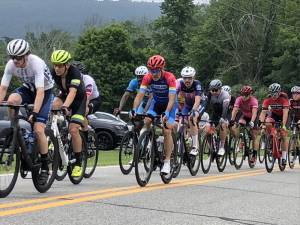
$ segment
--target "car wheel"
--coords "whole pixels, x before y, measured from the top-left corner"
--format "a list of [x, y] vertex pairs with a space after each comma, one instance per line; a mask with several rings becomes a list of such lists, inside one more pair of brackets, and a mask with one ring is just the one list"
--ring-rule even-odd
[[97, 137], [100, 151], [101, 150], [112, 150], [114, 145], [113, 138], [111, 134], [109, 132], [105, 131], [98, 131], [97, 133]]

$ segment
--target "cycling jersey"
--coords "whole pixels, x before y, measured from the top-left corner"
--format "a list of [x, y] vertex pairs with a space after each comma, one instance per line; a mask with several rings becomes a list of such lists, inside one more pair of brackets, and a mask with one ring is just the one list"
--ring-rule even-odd
[[72, 65], [70, 65], [70, 66], [67, 73], [64, 77], [65, 77], [65, 88], [63, 85], [62, 80], [62, 76], [59, 76], [56, 74], [54, 69], [51, 71], [56, 84], [60, 90], [61, 92], [59, 96], [58, 97], [63, 101], [65, 101], [69, 92], [69, 88], [73, 88], [77, 89], [76, 95], [71, 105], [70, 106], [72, 115], [71, 119], [71, 123], [72, 122], [82, 125], [83, 123], [86, 110], [86, 100], [87, 100], [85, 88], [84, 84], [83, 79], [80, 72], [77, 68]]
[[178, 95], [183, 95], [184, 97], [184, 103], [189, 106], [193, 106], [195, 101], [195, 96], [201, 96], [203, 91], [202, 88], [201, 84], [198, 80], [194, 80], [191, 87], [186, 87], [182, 78], [181, 78], [176, 81], [176, 91]]
[[141, 84], [140, 91], [144, 93], [145, 93], [147, 89], [150, 85], [151, 91], [152, 91], [154, 100], [158, 103], [168, 103], [169, 99], [169, 94], [176, 94], [176, 80], [175, 76], [171, 73], [166, 71], [163, 71], [160, 79], [156, 81], [153, 78], [151, 72], [144, 76], [144, 77]]
[[[140, 84], [137, 78], [135, 78], [130, 81], [126, 90], [127, 91], [131, 93], [137, 93], [139, 91], [140, 85]], [[143, 109], [145, 106], [148, 101], [149, 97], [151, 93], [151, 89], [149, 88], [147, 88], [144, 93], [145, 93], [142, 103], [144, 105]]]
[[234, 107], [239, 108], [242, 113], [244, 117], [249, 118], [251, 119], [252, 115], [252, 109], [254, 108], [258, 108], [258, 101], [254, 96], [250, 96], [250, 98], [245, 101], [243, 98], [243, 96], [241, 96], [237, 98], [234, 104]]
[[85, 86], [86, 94], [91, 100], [94, 99], [98, 98], [99, 96], [100, 95], [96, 84], [95, 81], [90, 75], [82, 74], [83, 81]]
[[226, 119], [227, 117], [228, 106], [230, 101], [230, 96], [228, 92], [223, 90], [221, 90], [220, 94], [216, 96], [209, 93], [207, 97], [207, 103], [210, 108], [211, 108], [212, 114], [212, 120], [216, 122], [217, 121], [221, 118], [222, 118]]
[[20, 68], [16, 67], [12, 59], [10, 59], [7, 63], [5, 68], [3, 77], [2, 78], [1, 85], [8, 87], [12, 78], [12, 75], [14, 75], [21, 79], [24, 86], [25, 86], [33, 92], [34, 92], [36, 88], [44, 88], [44, 90], [48, 90], [53, 88], [54, 82], [53, 80], [49, 69], [43, 60], [39, 57], [35, 55], [29, 53], [25, 68]]
[[290, 112], [291, 117], [289, 117], [295, 121], [293, 122], [296, 122], [300, 120], [300, 100], [296, 101], [294, 99], [290, 99], [290, 104], [291, 114]]
[[263, 100], [262, 110], [269, 110], [272, 115], [270, 116], [278, 118], [282, 118], [283, 114], [283, 109], [285, 108], [289, 108], [289, 102], [287, 98], [281, 96], [276, 99], [274, 99], [271, 97], [268, 98]]

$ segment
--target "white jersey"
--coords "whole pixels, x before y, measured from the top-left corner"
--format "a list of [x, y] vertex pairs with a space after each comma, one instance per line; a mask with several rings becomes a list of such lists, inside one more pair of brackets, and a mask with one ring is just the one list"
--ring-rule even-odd
[[20, 68], [16, 67], [12, 59], [10, 59], [7, 63], [5, 68], [3, 77], [2, 78], [1, 85], [4, 86], [8, 87], [12, 78], [13, 74], [14, 75], [21, 79], [23, 85], [31, 89], [32, 92], [35, 88], [44, 88], [44, 90], [47, 90], [53, 88], [54, 84], [54, 79], [53, 81], [52, 76], [48, 67], [44, 61], [42, 59], [35, 55], [31, 54], [28, 55], [28, 60], [26, 64], [26, 67], [22, 68]]
[[89, 75], [82, 74], [83, 80], [85, 85], [87, 97], [88, 96], [91, 100], [99, 97], [99, 92], [94, 79]]

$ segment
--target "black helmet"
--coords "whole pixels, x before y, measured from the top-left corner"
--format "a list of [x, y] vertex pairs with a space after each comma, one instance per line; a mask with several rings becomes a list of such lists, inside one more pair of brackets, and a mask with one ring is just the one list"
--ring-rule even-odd
[[85, 66], [82, 62], [78, 61], [75, 61], [71, 64], [74, 66], [78, 68], [82, 74], [87, 74], [87, 71]]

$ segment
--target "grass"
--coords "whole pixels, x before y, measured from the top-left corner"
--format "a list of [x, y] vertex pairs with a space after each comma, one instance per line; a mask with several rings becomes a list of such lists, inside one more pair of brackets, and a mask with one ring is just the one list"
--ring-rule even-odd
[[104, 151], [100, 151], [99, 154], [100, 160], [98, 162], [98, 167], [99, 165], [102, 166], [115, 165], [119, 165], [119, 151], [118, 149], [116, 150]]

